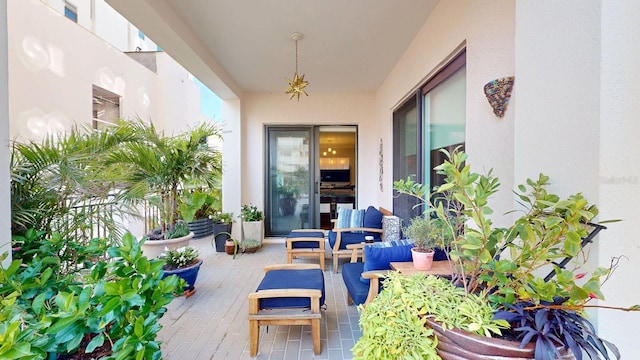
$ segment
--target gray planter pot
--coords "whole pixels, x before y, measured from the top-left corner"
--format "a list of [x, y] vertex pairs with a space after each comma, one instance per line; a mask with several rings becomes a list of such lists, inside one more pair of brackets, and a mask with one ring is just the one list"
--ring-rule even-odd
[[229, 234], [231, 234], [232, 228], [232, 223], [229, 224], [213, 223], [212, 227], [213, 231], [216, 252], [225, 252], [225, 244], [226, 240], [230, 237]]
[[188, 228], [194, 233], [194, 239], [196, 239], [208, 236], [214, 233], [213, 228], [213, 221], [207, 217], [203, 219], [198, 219], [191, 222], [187, 223]]

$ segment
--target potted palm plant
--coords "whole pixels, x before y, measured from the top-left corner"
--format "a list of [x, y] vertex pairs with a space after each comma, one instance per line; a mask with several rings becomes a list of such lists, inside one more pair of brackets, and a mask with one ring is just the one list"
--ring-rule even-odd
[[221, 131], [218, 125], [203, 123], [192, 129], [174, 136], [165, 136], [163, 132], [157, 130], [152, 123], [148, 124], [138, 119], [137, 121], [120, 121], [105, 131], [114, 134], [127, 134], [119, 137], [128, 139], [107, 153], [105, 162], [119, 171], [121, 175], [117, 182], [123, 189], [119, 196], [123, 200], [139, 204], [146, 202], [158, 212], [159, 220], [155, 233], [143, 245], [143, 250], [148, 257], [156, 257], [164, 251], [164, 247], [176, 248], [184, 245], [184, 239], [180, 240], [178, 244], [174, 244], [171, 237], [178, 235], [173, 230], [180, 219], [178, 208], [180, 191], [185, 188], [185, 184], [197, 184], [205, 188], [216, 188], [222, 170], [221, 155], [220, 151], [207, 145], [207, 137], [221, 137]]
[[[490, 215], [489, 198], [497, 192], [500, 184], [490, 171], [486, 176], [472, 172], [470, 166], [465, 164], [466, 154], [457, 150], [451, 153], [444, 151], [447, 161], [434, 169], [446, 178], [445, 183], [430, 194], [426, 187], [409, 179], [395, 182], [394, 187], [398, 192], [418, 197], [424, 201], [434, 200], [430, 207], [449, 234], [455, 234], [448, 245], [448, 256], [455, 265], [449, 281], [456, 287], [456, 294], [466, 305], [468, 298], [479, 299], [486, 305], [483, 310], [469, 310], [469, 306], [438, 306], [426, 310], [420, 306], [413, 313], [412, 324], [424, 324], [428, 330], [422, 334], [422, 325], [414, 329], [421, 332], [410, 336], [438, 337], [429, 346], [437, 346], [437, 355], [444, 359], [533, 358], [537, 359], [580, 358], [584, 350], [593, 359], [621, 356], [616, 347], [598, 336], [585, 311], [589, 307], [603, 306], [592, 302], [604, 298], [599, 286], [609, 278], [619, 261], [615, 257], [608, 268], [588, 269], [586, 253], [581, 250], [603, 226], [592, 222], [599, 210], [579, 193], [563, 198], [548, 191], [548, 177], [541, 174], [536, 180], [528, 179], [527, 184], [518, 186], [516, 196], [522, 207], [519, 211], [522, 215], [506, 228], [494, 227]], [[419, 297], [424, 291], [430, 296], [434, 291], [421, 285], [397, 285], [385, 282], [385, 289], [404, 289], [396, 293], [404, 302], [409, 293]], [[474, 317], [458, 322], [448, 322], [447, 317], [464, 318], [466, 314], [485, 313], [488, 308], [495, 321], [487, 328]], [[364, 335], [378, 316], [388, 317], [388, 311], [361, 315]], [[388, 330], [365, 337], [369, 343], [395, 343], [395, 339], [381, 339], [395, 332]], [[639, 305], [613, 310], [640, 310]], [[364, 358], [368, 352], [362, 351], [354, 358]], [[517, 341], [505, 341], [499, 337], [506, 337]], [[366, 349], [361, 343], [356, 349]]]

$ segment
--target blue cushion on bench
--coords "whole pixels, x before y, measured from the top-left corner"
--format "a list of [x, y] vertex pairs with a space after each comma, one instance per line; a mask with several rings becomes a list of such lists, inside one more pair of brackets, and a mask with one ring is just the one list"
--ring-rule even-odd
[[[314, 289], [321, 290], [322, 295], [320, 299], [320, 305], [323, 305], [325, 300], [325, 288], [323, 272], [319, 269], [282, 269], [278, 270], [272, 270], [267, 272], [256, 291], [276, 289]], [[260, 309], [287, 308], [310, 308], [310, 298], [282, 297], [283, 298], [273, 298], [261, 299], [260, 304]]]
[[[324, 234], [321, 232], [299, 232], [293, 231], [289, 233], [288, 238], [292, 238], [305, 237], [324, 238]], [[318, 248], [320, 243], [313, 241], [298, 241], [292, 243], [292, 248], [296, 249], [303, 248]]]
[[[376, 243], [369, 245], [365, 245], [364, 250], [364, 255], [365, 259], [363, 271], [382, 270], [386, 270], [391, 269], [390, 262], [399, 262], [410, 261], [412, 260], [411, 249], [414, 246], [412, 241], [403, 239], [393, 241]], [[360, 277], [360, 280], [364, 283], [368, 284], [370, 280]]]
[[364, 283], [360, 281], [360, 276], [362, 272], [364, 267], [364, 263], [360, 262], [354, 263], [347, 263], [343, 265], [341, 273], [346, 287], [349, 294], [353, 301], [356, 305], [363, 304], [366, 300], [368, 293], [369, 289], [369, 285]]

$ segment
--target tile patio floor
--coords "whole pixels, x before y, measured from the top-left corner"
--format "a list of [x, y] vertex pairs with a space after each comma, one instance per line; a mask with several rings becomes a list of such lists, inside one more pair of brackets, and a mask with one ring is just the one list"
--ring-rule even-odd
[[[168, 307], [168, 311], [161, 320], [163, 327], [158, 337], [162, 340], [163, 360], [235, 359], [251, 359], [249, 352], [248, 306], [247, 295], [255, 290], [262, 278], [264, 265], [286, 263], [284, 239], [267, 239], [261, 249], [253, 254], [239, 254], [235, 260], [225, 253], [216, 253], [210, 237], [190, 241], [192, 246], [198, 248], [204, 261], [196, 283], [196, 293], [188, 299], [181, 297], [175, 299]], [[260, 328], [260, 341], [257, 359], [352, 359], [351, 348], [360, 336], [357, 307], [346, 305], [346, 290], [340, 273], [332, 273], [330, 256], [327, 255], [325, 268], [326, 310], [322, 310], [321, 333], [321, 343], [322, 351], [320, 355], [313, 355], [310, 326], [272, 326]], [[317, 259], [299, 258], [293, 262], [317, 263]]]

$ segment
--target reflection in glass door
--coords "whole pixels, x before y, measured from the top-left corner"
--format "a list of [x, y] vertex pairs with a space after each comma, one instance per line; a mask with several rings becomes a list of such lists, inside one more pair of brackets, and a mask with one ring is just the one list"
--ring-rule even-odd
[[313, 228], [315, 220], [315, 205], [314, 183], [315, 175], [315, 155], [313, 127], [266, 127], [268, 154], [266, 164], [268, 171], [265, 187], [265, 211], [266, 219], [265, 228], [267, 236], [286, 235], [293, 229], [302, 228]]

